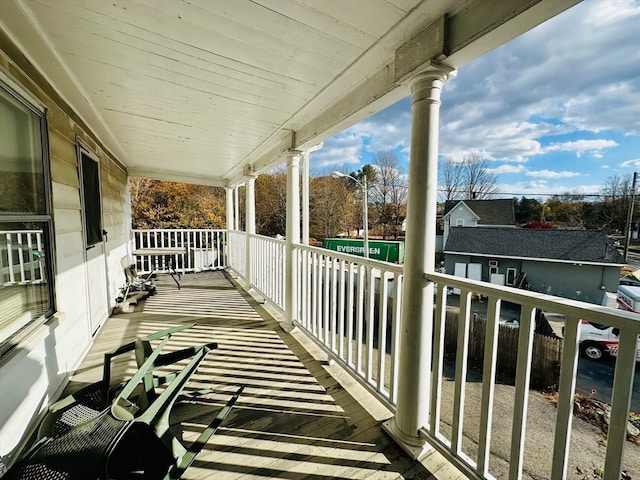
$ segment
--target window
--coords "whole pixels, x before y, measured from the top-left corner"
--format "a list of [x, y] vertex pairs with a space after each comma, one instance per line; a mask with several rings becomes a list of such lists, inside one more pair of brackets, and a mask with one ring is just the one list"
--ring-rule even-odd
[[464, 227], [465, 223], [465, 220], [463, 219], [457, 219], [456, 222], [456, 226], [459, 227]]
[[12, 92], [0, 85], [0, 176], [0, 312], [0, 356], [11, 349], [34, 322], [51, 315], [54, 310], [53, 294], [52, 243], [52, 225], [49, 172], [46, 139], [46, 125], [43, 113], [33, 108]]
[[82, 185], [82, 191], [84, 208], [85, 240], [85, 246], [90, 247], [103, 241], [102, 224], [102, 212], [99, 182], [99, 166], [98, 162], [92, 159], [82, 147], [80, 150]]
[[507, 268], [506, 271], [506, 284], [511, 286], [515, 285], [516, 279], [516, 269], [514, 268]]

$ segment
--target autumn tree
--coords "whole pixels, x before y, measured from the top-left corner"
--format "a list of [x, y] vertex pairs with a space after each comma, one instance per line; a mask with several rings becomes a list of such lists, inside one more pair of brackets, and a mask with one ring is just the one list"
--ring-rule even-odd
[[[258, 176], [255, 183], [255, 192], [256, 204], [255, 208], [256, 222], [256, 233], [267, 236], [285, 235], [286, 231], [286, 195], [287, 175], [286, 171], [282, 166], [267, 173]], [[244, 212], [244, 203], [241, 203], [241, 212]]]
[[554, 225], [566, 228], [575, 228], [584, 229], [584, 196], [566, 193], [563, 195], [554, 195], [545, 202], [545, 219], [553, 223]]
[[362, 217], [360, 211], [355, 205], [352, 192], [343, 182], [328, 175], [324, 175], [310, 179], [310, 220], [309, 231], [312, 238], [321, 239], [335, 237], [344, 232], [348, 232], [353, 224], [357, 222], [356, 218]]
[[222, 228], [226, 227], [225, 212], [225, 193], [223, 188], [207, 186], [155, 180], [146, 178], [130, 177], [129, 182], [131, 197], [132, 223], [135, 228]]

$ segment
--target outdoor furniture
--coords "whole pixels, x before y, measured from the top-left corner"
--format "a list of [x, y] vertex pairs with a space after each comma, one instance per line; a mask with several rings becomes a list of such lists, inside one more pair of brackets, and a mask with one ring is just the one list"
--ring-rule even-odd
[[[170, 411], [185, 384], [209, 352], [218, 346], [214, 343], [192, 347], [165, 354], [160, 354], [173, 333], [194, 326], [190, 324], [162, 331], [124, 345], [105, 355], [103, 379], [54, 404], [39, 429], [39, 441], [2, 477], [10, 480], [51, 479], [85, 480], [90, 479], [150, 479], [175, 480], [180, 478], [199, 452], [229, 413], [243, 389], [239, 388], [191, 446], [187, 447], [173, 435], [169, 427]], [[139, 368], [130, 380], [119, 386], [111, 386], [111, 361], [115, 356], [134, 350]], [[154, 371], [157, 367], [170, 365], [189, 358], [188, 363], [174, 373], [164, 376], [157, 375]], [[159, 345], [153, 349], [150, 342], [160, 340]]]
[[168, 268], [169, 274], [177, 285], [178, 289], [180, 289], [180, 273], [175, 268], [173, 262], [174, 257], [181, 256], [184, 266], [185, 257], [189, 252], [189, 247], [187, 246], [182, 247], [139, 248], [132, 253], [136, 256], [151, 256], [155, 257], [155, 268], [157, 271], [157, 261], [158, 257], [163, 257]]
[[155, 274], [152, 272], [142, 277], [137, 271], [135, 263], [130, 255], [126, 255], [121, 260], [121, 264], [125, 277], [125, 282], [120, 288], [120, 293], [116, 299], [118, 311], [124, 311], [128, 310], [130, 304], [137, 304], [137, 302], [146, 298], [156, 293], [156, 286], [154, 282]]

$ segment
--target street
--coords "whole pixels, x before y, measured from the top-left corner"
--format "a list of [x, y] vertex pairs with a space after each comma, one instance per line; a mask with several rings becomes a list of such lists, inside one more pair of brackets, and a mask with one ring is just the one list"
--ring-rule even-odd
[[[579, 359], [576, 381], [576, 392], [596, 399], [609, 404], [611, 403], [611, 394], [615, 364], [615, 359], [609, 358], [602, 361], [596, 361], [581, 357]], [[631, 411], [640, 412], [640, 369], [636, 363], [636, 374], [634, 378], [634, 386], [631, 404]], [[501, 313], [501, 321], [507, 321], [520, 318], [519, 306], [507, 303], [503, 305]], [[562, 337], [562, 327], [564, 323], [564, 316], [545, 312], [545, 316], [556, 334]], [[472, 301], [472, 311], [482, 317], [486, 317], [486, 303]], [[449, 295], [447, 300], [448, 306], [459, 306], [459, 295]], [[637, 261], [640, 269], [640, 254], [633, 252], [634, 262]], [[630, 250], [628, 260], [633, 256]], [[597, 392], [592, 394], [593, 389]]]
[[[580, 357], [578, 365], [578, 371], [576, 381], [576, 391], [585, 396], [591, 396], [596, 399], [609, 404], [611, 403], [611, 394], [615, 364], [615, 359], [608, 359], [601, 361], [596, 361], [586, 358]], [[640, 370], [637, 362], [631, 406], [631, 410], [635, 412], [640, 412]], [[592, 394], [592, 389], [597, 392]]]

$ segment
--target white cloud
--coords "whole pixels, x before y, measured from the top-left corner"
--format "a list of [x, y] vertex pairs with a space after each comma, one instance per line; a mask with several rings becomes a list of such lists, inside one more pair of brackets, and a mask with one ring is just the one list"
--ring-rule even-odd
[[[575, 190], [588, 194], [601, 186], [575, 185], [592, 171], [592, 178], [603, 177], [601, 168], [640, 167], [633, 159], [623, 163], [623, 152], [636, 151], [629, 145], [640, 145], [640, 53], [639, 0], [585, 0], [579, 4], [499, 48], [460, 68], [457, 77], [445, 84], [442, 96], [439, 145], [439, 155], [454, 159], [474, 155], [495, 163], [493, 172], [520, 175], [523, 182], [500, 187], [503, 191], [530, 192], [539, 189], [544, 193], [561, 193]], [[379, 151], [408, 152], [410, 145], [411, 101], [408, 97], [341, 134], [349, 150], [333, 154], [328, 150], [322, 154], [322, 165], [354, 164]], [[593, 132], [601, 132], [598, 139], [593, 138]], [[326, 141], [324, 150], [332, 145]], [[360, 140], [358, 153], [356, 139]]]
[[635, 159], [623, 162], [619, 165], [622, 167], [640, 167], [640, 158], [636, 159]]
[[[495, 159], [525, 159], [540, 153], [540, 139], [546, 136], [576, 134], [614, 130], [622, 132], [640, 132], [640, 117], [636, 114], [640, 100], [640, 31], [637, 27], [637, 6], [626, 0], [620, 7], [623, 13], [610, 15], [606, 12], [617, 12], [619, 0], [586, 0], [580, 4], [477, 60], [460, 68], [457, 77], [445, 85], [442, 101], [442, 150], [458, 153], [474, 149], [484, 149]], [[594, 12], [601, 12], [609, 19], [596, 28], [591, 19]], [[601, 151], [591, 152], [597, 157]]]
[[366, 149], [370, 152], [374, 153], [384, 151], [392, 151], [401, 146], [407, 153], [410, 145], [411, 123], [410, 102], [406, 99], [395, 104], [374, 116], [351, 127], [346, 131], [351, 134], [366, 138]]
[[579, 140], [560, 143], [556, 143], [544, 148], [544, 152], [557, 151], [566, 151], [575, 152], [577, 157], [581, 157], [585, 152], [589, 152], [593, 156], [597, 158], [602, 158], [602, 149], [616, 147], [618, 144], [612, 140], [597, 139], [595, 140]]
[[360, 150], [363, 144], [362, 139], [356, 135], [346, 132], [344, 132], [325, 141], [322, 148], [312, 153], [310, 162], [313, 167], [323, 168], [324, 167], [338, 166], [346, 164], [358, 164], [360, 161]]
[[548, 170], [544, 170], [532, 171], [526, 171], [525, 175], [536, 178], [554, 179], [561, 178], [568, 178], [580, 176], [581, 174], [576, 172], [562, 171], [560, 172]]
[[635, 0], [616, 0], [612, 1], [602, 2], [598, 4], [598, 8], [591, 7], [585, 19], [585, 23], [593, 25], [597, 27], [611, 23], [624, 18], [636, 15], [640, 15], [640, 6]]
[[530, 181], [524, 181], [500, 185], [503, 192], [511, 194], [510, 196], [524, 196], [543, 199], [544, 200], [554, 195], [570, 194], [589, 195], [598, 194], [603, 185], [584, 185], [576, 186], [564, 184], [551, 183], [545, 180], [537, 179]]
[[503, 164], [495, 168], [491, 168], [487, 169], [490, 173], [499, 174], [506, 174], [504, 173], [513, 174], [522, 173], [525, 169], [524, 165]]

